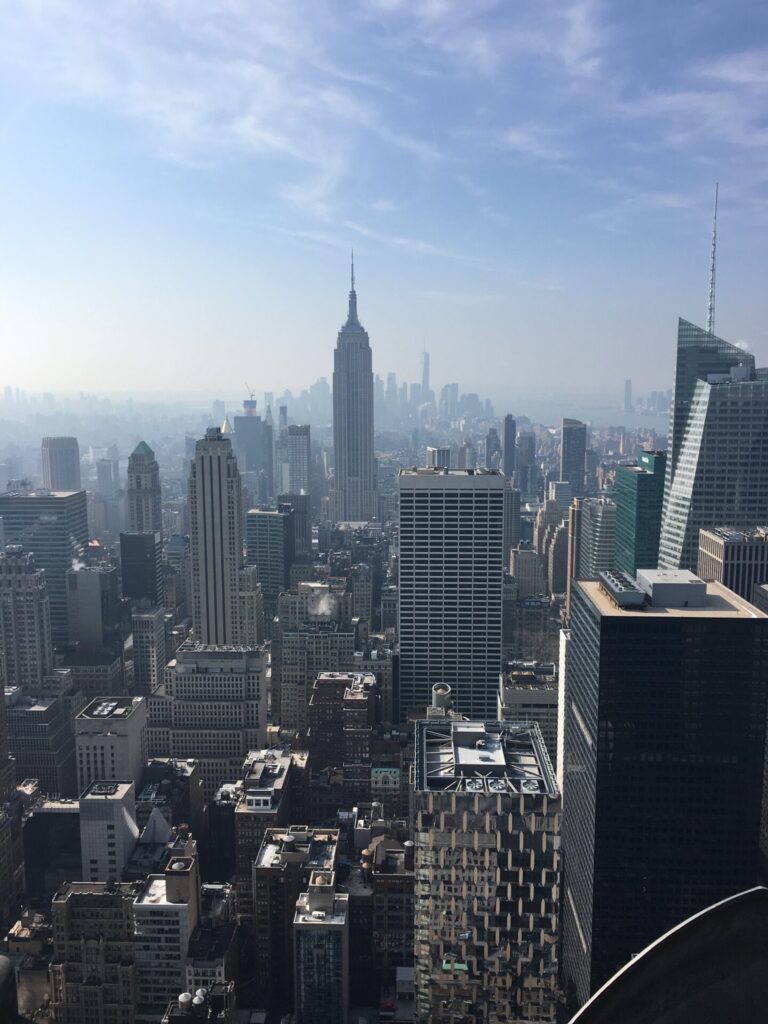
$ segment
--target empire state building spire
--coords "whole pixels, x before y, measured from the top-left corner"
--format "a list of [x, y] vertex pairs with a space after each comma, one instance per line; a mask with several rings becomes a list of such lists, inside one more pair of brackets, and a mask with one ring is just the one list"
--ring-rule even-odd
[[349, 302], [347, 326], [359, 326], [357, 310], [357, 298], [355, 288], [354, 253], [352, 249], [351, 256], [351, 286], [349, 294]]
[[377, 502], [373, 434], [373, 389], [372, 356], [368, 334], [358, 319], [354, 269], [354, 257], [352, 253], [348, 317], [338, 334], [334, 357], [333, 390], [334, 482], [331, 494], [331, 516], [336, 521], [368, 521], [377, 515]]

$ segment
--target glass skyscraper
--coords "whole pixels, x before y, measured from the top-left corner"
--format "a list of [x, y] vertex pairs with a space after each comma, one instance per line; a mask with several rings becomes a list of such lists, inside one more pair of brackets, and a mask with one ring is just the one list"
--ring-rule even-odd
[[615, 567], [634, 575], [638, 568], [656, 568], [658, 564], [660, 530], [666, 460], [666, 453], [662, 451], [645, 451], [640, 453], [635, 466], [619, 466], [616, 473], [616, 485], [615, 496], [616, 512]]
[[768, 520], [768, 369], [756, 369], [754, 355], [680, 319], [673, 406], [671, 416], [659, 556], [660, 567], [696, 569], [700, 529], [716, 526], [747, 527]]

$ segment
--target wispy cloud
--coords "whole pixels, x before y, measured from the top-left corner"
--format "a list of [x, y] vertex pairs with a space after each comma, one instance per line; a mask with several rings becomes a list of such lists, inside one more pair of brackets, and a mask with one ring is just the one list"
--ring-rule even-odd
[[417, 254], [463, 260], [467, 258], [462, 254], [425, 240], [407, 236], [379, 232], [357, 222], [351, 221], [346, 221], [343, 226], [347, 229], [375, 242], [401, 249]]

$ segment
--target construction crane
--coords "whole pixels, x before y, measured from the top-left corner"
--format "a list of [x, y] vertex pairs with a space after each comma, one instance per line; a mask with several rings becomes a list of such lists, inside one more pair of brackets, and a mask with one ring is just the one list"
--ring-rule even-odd
[[246, 380], [245, 385], [245, 386], [251, 400], [253, 400], [254, 399], [255, 391], [251, 389], [247, 381]]

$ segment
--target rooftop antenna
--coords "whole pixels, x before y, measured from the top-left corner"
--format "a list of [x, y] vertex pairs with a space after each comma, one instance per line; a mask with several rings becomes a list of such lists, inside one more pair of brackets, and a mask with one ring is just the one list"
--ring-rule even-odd
[[354, 291], [355, 289], [354, 260], [354, 251], [352, 248], [351, 253], [351, 290]]
[[707, 320], [707, 330], [710, 334], [714, 334], [715, 320], [715, 294], [716, 272], [716, 252], [717, 230], [717, 217], [718, 201], [719, 183], [716, 183], [711, 248], [710, 269], [708, 303]]

